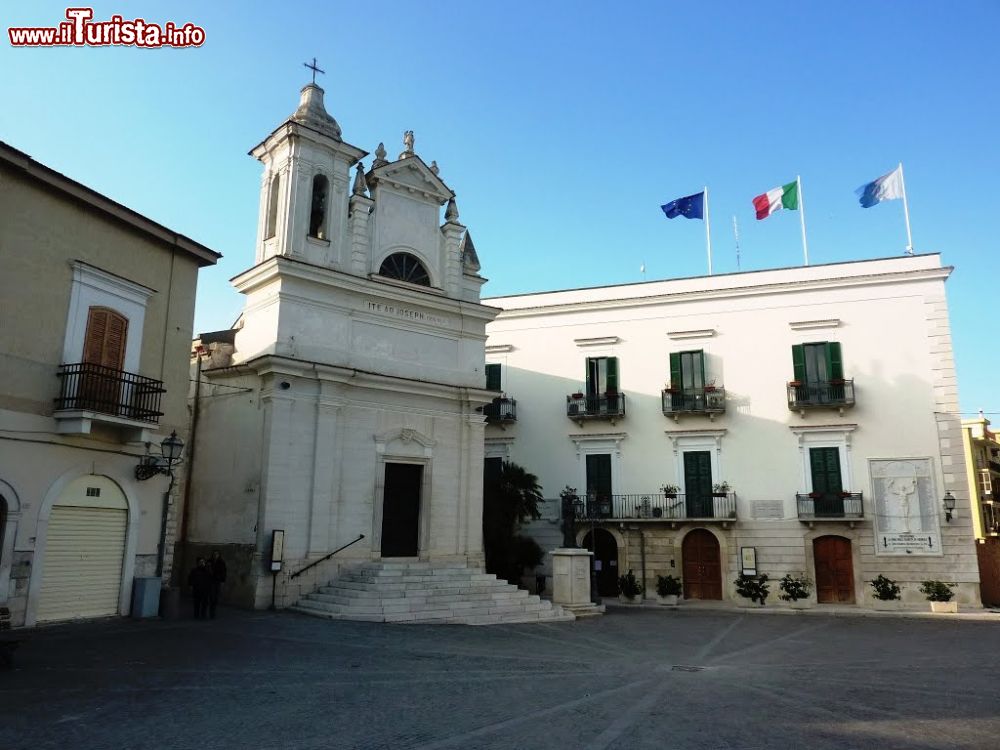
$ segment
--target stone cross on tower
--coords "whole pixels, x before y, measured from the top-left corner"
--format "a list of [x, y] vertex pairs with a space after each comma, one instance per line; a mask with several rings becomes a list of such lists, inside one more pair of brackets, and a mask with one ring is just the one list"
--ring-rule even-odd
[[316, 64], [317, 62], [316, 58], [314, 57], [311, 64], [307, 63], [303, 63], [304, 66], [312, 70], [312, 83], [315, 84], [316, 76], [317, 73], [325, 74], [324, 70], [318, 68]]

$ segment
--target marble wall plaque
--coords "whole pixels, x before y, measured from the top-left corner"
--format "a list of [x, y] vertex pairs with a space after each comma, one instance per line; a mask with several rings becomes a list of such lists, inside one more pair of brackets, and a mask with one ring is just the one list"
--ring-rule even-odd
[[938, 514], [939, 500], [930, 459], [918, 458], [914, 459], [869, 459], [869, 468], [871, 477], [875, 527], [875, 554], [882, 556], [921, 555], [942, 555]]
[[753, 510], [754, 518], [761, 519], [780, 519], [784, 517], [783, 501], [779, 500], [758, 500], [753, 502]]

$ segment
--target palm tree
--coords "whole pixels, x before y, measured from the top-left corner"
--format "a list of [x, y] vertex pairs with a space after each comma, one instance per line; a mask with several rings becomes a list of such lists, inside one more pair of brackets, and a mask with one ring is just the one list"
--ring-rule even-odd
[[484, 551], [487, 571], [518, 584], [525, 567], [535, 567], [540, 561], [541, 550], [532, 539], [517, 536], [518, 526], [528, 520], [541, 518], [539, 505], [543, 500], [541, 487], [536, 476], [514, 462], [504, 461], [498, 475], [488, 478], [484, 483]]

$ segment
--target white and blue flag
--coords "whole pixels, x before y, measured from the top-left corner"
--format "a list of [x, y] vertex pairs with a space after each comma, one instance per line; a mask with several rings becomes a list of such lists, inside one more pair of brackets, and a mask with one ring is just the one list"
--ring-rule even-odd
[[860, 205], [865, 208], [871, 207], [883, 201], [904, 198], [904, 191], [901, 164], [896, 169], [857, 189]]

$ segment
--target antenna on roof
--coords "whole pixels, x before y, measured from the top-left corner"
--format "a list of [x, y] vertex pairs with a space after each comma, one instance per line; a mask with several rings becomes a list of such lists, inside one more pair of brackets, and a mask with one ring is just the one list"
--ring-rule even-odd
[[735, 215], [733, 215], [733, 225], [735, 240], [736, 256], [737, 270], [741, 270], [740, 259], [740, 254], [739, 233], [737, 219]]

